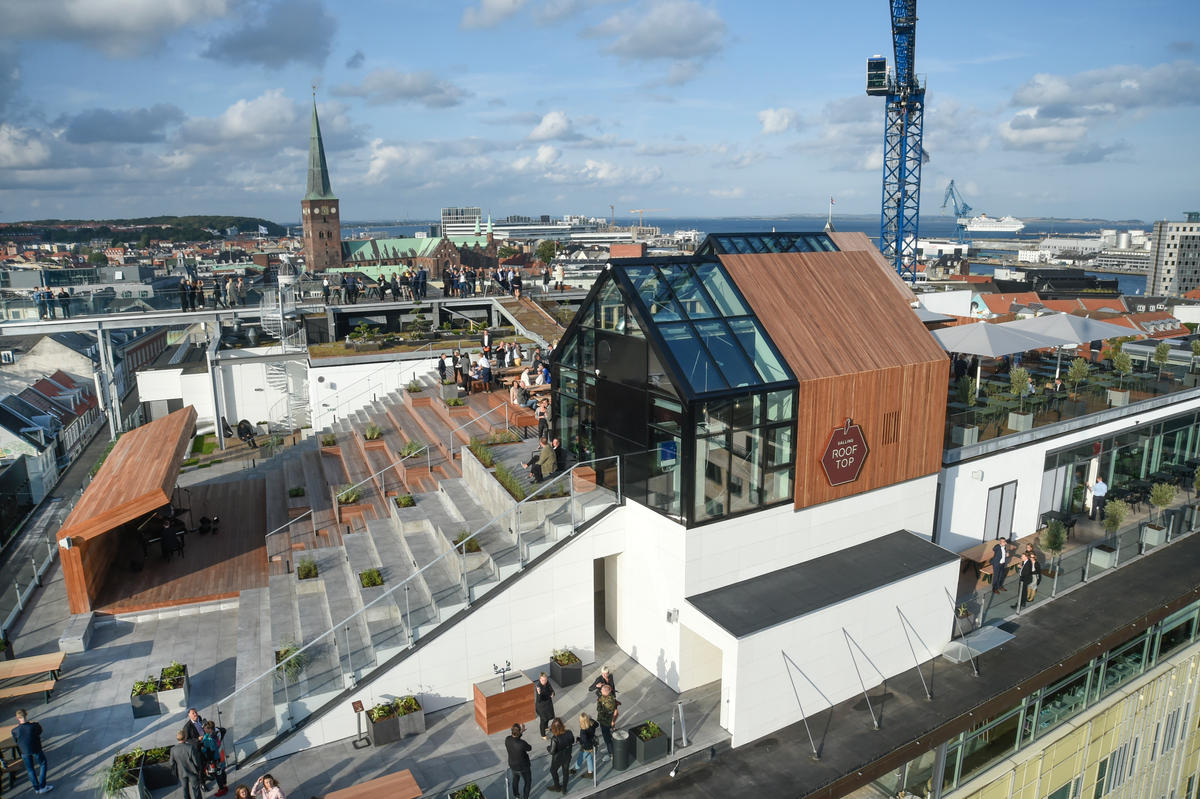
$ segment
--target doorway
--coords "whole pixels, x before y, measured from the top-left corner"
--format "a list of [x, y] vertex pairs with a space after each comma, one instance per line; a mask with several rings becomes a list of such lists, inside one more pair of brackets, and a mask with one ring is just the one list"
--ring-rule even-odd
[[619, 631], [617, 602], [618, 596], [616, 581], [618, 573], [618, 554], [594, 559], [593, 564], [594, 622], [596, 630], [604, 630], [616, 641]]

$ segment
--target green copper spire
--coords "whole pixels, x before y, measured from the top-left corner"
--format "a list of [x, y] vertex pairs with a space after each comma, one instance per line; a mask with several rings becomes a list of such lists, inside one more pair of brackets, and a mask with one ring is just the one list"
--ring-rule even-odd
[[337, 199], [332, 192], [314, 97], [311, 126], [309, 162], [305, 200]]

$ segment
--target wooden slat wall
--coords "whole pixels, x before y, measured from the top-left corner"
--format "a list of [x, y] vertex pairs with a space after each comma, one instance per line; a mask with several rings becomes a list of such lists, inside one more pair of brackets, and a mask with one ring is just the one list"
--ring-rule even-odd
[[[797, 253], [719, 256], [799, 380], [795, 504], [798, 509], [938, 472], [942, 452], [949, 365], [947, 356], [913, 311], [903, 291], [898, 290], [894, 274], [877, 253], [859, 249], [836, 253]], [[840, 427], [848, 417], [861, 425], [870, 451], [857, 481], [832, 488], [819, 461], [834, 426]], [[898, 435], [893, 443], [882, 443], [888, 413], [898, 414]], [[866, 242], [862, 236], [838, 241], [839, 245]]]

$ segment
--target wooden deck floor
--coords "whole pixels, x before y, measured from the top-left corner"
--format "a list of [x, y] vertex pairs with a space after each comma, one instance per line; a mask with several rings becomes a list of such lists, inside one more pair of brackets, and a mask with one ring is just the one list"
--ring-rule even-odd
[[140, 572], [131, 567], [142, 561], [142, 553], [136, 541], [123, 542], [122, 555], [116, 562], [95, 605], [97, 612], [114, 614], [132, 612], [234, 597], [244, 588], [265, 587], [268, 581], [267, 557], [264, 542], [265, 527], [264, 482], [261, 478], [242, 481], [193, 486], [189, 489], [192, 517], [196, 522], [203, 516], [220, 516], [219, 532], [215, 535], [188, 535], [184, 557], [173, 556], [168, 562], [163, 560], [157, 544], [152, 544]]

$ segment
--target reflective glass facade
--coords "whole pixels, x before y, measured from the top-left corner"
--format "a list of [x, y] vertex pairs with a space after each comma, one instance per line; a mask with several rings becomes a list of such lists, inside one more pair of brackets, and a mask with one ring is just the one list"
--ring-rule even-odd
[[828, 234], [819, 233], [769, 232], [769, 233], [713, 234], [697, 249], [697, 255], [721, 254], [743, 254], [797, 252], [837, 252], [838, 248]]
[[630, 259], [614, 262], [599, 279], [554, 354], [556, 423], [565, 443], [579, 460], [622, 454], [626, 495], [689, 526], [793, 500], [796, 380], [720, 262], [712, 257]]

